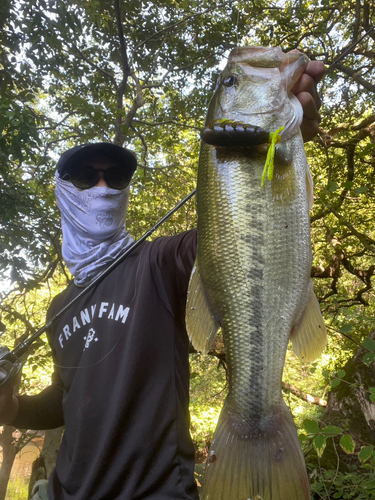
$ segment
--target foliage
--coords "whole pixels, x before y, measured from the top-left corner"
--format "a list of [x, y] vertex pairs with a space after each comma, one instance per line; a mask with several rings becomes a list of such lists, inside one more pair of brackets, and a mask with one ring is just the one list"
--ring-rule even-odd
[[5, 500], [25, 500], [28, 496], [28, 482], [26, 478], [22, 477], [17, 477], [9, 481], [8, 486], [7, 492]]
[[375, 476], [374, 472], [367, 472], [363, 471], [346, 474], [331, 470], [325, 471], [318, 475], [314, 473], [314, 478], [311, 485], [312, 498], [318, 500], [342, 499], [369, 500], [374, 498], [375, 488]]
[[[357, 391], [360, 402], [356, 399], [347, 406], [333, 405], [330, 410], [323, 415], [322, 419], [304, 419], [303, 424], [303, 431], [299, 436], [305, 453], [308, 468], [311, 472], [313, 498], [373, 498], [375, 491], [374, 471], [375, 459], [375, 449], [374, 444], [366, 442], [374, 433], [370, 430], [362, 429], [358, 434], [358, 429], [349, 425], [351, 419], [357, 419], [361, 422], [359, 426], [370, 422], [372, 410], [369, 406], [369, 402], [374, 402], [374, 395], [375, 389], [364, 384], [365, 378], [359, 374], [361, 365], [366, 365], [364, 372], [370, 372], [368, 357], [375, 346], [372, 333], [370, 338], [365, 339], [361, 348], [345, 367], [348, 371], [341, 369], [331, 374], [327, 371], [324, 375], [329, 381], [333, 391], [338, 395], [330, 401], [338, 402], [350, 398], [348, 390]], [[347, 462], [346, 465], [342, 464], [343, 459], [349, 455], [357, 457]], [[332, 418], [340, 425], [326, 425], [322, 421], [332, 422]], [[358, 404], [357, 414], [350, 415], [350, 410]], [[359, 412], [368, 413], [364, 420]], [[333, 461], [337, 464], [327, 469], [327, 464], [333, 465]], [[329, 455], [333, 456], [333, 460], [326, 455], [329, 448]], [[353, 369], [357, 375], [353, 376]], [[341, 470], [346, 469], [346, 474]]]
[[350, 454], [354, 453], [355, 448], [355, 444], [351, 436], [344, 433], [340, 427], [332, 425], [326, 426], [320, 429], [316, 420], [305, 419], [303, 424], [307, 434], [300, 434], [300, 439], [303, 443], [307, 439], [311, 440], [314, 448], [319, 458], [323, 455], [327, 443], [327, 439], [337, 436], [340, 436], [340, 446], [345, 452]]

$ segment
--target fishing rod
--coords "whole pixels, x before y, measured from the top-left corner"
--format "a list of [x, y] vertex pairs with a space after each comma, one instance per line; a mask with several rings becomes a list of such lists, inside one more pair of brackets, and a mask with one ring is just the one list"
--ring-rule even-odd
[[82, 297], [90, 291], [108, 275], [165, 222], [189, 200], [194, 196], [196, 189], [194, 189], [182, 200], [141, 237], [136, 241], [123, 253], [118, 257], [74, 298], [39, 329], [27, 339], [18, 345], [11, 351], [4, 346], [0, 347], [0, 386], [4, 384], [16, 376], [19, 372], [22, 365], [19, 361], [22, 355], [26, 353], [32, 344], [47, 330], [71, 307]]

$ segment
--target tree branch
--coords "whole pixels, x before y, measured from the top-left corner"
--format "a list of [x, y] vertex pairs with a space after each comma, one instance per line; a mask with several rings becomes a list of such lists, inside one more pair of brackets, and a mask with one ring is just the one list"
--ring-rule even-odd
[[[114, 0], [114, 6], [116, 15], [116, 19], [118, 31], [120, 46], [122, 66], [123, 79], [117, 91], [123, 96], [126, 88], [128, 78], [130, 74], [130, 69], [128, 61], [127, 50], [122, 23], [121, 16], [121, 12], [120, 7], [119, 0]], [[119, 109], [122, 109], [122, 101], [121, 106]]]
[[356, 0], [355, 11], [355, 20], [353, 29], [352, 42], [353, 43], [354, 43], [358, 40], [359, 36], [359, 31], [361, 16], [361, 5], [360, 0]]
[[[72, 44], [73, 49], [78, 53], [81, 58], [87, 62], [90, 66], [110, 79], [111, 82], [114, 86], [117, 91], [117, 87], [118, 89], [117, 83], [113, 74], [109, 71], [102, 68], [88, 58], [81, 49], [80, 49], [74, 44]], [[67, 53], [70, 54], [74, 55], [71, 50], [66, 50]]]
[[[62, 37], [65, 42], [77, 52], [83, 60], [84, 60], [92, 67], [106, 76], [109, 77], [116, 89], [117, 87], [117, 83], [112, 73], [102, 68], [96, 64], [87, 57], [82, 50], [78, 48], [75, 44], [70, 41], [72, 40], [67, 40], [66, 37]], [[58, 32], [58, 24], [51, 19], [43, 12], [39, 11], [40, 14], [47, 23], [53, 27]], [[71, 50], [61, 49], [69, 54], [75, 55]]]
[[194, 130], [201, 131], [201, 128], [199, 127], [177, 122], [172, 120], [168, 120], [161, 122], [157, 122], [153, 123], [140, 120], [133, 120], [133, 123], [145, 125], [153, 127], [157, 127], [170, 124], [176, 125], [176, 126], [184, 128], [190, 128]]
[[291, 393], [301, 399], [312, 404], [318, 405], [322, 407], [323, 407], [327, 406], [327, 401], [315, 396], [313, 396], [307, 393], [305, 393], [299, 389], [295, 386], [285, 382], [282, 382], [282, 389], [284, 392]]
[[340, 63], [336, 63], [335, 67], [340, 70], [347, 75], [353, 78], [354, 81], [359, 84], [367, 90], [373, 93], [375, 93], [375, 85], [372, 84], [360, 76], [356, 74], [356, 71]]
[[[151, 35], [147, 38], [135, 46], [134, 49], [133, 53], [138, 50], [141, 46], [147, 43], [148, 41], [153, 40], [153, 41], [158, 39], [153, 38], [158, 36], [164, 32], [176, 27], [188, 20], [205, 14], [208, 12], [212, 11], [212, 7], [210, 7], [201, 12], [191, 14], [161, 29], [157, 32]], [[217, 3], [216, 8], [224, 7], [228, 5], [228, 2], [223, 2], [222, 4], [218, 4]]]
[[341, 223], [345, 225], [352, 233], [354, 235], [360, 240], [364, 247], [372, 253], [373, 253], [374, 250], [375, 240], [371, 239], [370, 237], [366, 236], [355, 229], [353, 225], [350, 222], [346, 221], [342, 215], [338, 213], [336, 209], [331, 205], [327, 202], [324, 202], [324, 203]]
[[135, 83], [136, 84], [137, 94], [132, 106], [129, 111], [124, 121], [123, 126], [126, 127], [130, 127], [138, 109], [143, 106], [145, 102], [143, 96], [143, 90], [138, 78], [135, 74], [136, 73], [131, 73], [131, 76]]

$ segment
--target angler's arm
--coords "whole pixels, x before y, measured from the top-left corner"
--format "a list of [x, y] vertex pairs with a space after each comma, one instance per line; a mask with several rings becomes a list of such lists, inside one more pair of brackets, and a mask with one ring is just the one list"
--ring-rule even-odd
[[24, 429], [42, 430], [60, 427], [64, 424], [62, 408], [62, 403], [63, 387], [61, 381], [54, 375], [53, 383], [37, 395], [33, 396], [21, 395], [23, 396], [13, 396], [13, 383], [8, 383], [1, 387], [0, 396], [0, 424], [7, 424]]
[[1, 386], [0, 391], [0, 425], [5, 425], [11, 422], [15, 418], [18, 413], [19, 409], [19, 405], [18, 398], [13, 395], [13, 385], [12, 381]]
[[18, 401], [18, 412], [14, 419], [9, 423], [13, 426], [24, 429], [43, 430], [56, 428], [64, 425], [62, 406], [62, 401], [63, 389], [62, 385], [57, 384], [53, 384], [43, 390], [40, 394], [33, 396], [22, 395], [17, 397]]

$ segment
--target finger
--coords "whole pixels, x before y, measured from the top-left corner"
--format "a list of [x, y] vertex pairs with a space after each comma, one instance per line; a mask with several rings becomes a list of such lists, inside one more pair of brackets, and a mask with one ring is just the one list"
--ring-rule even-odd
[[319, 130], [319, 125], [321, 118], [319, 113], [314, 99], [310, 93], [306, 92], [302, 92], [297, 95], [298, 99], [301, 103], [303, 110], [303, 120], [301, 126], [301, 131], [304, 142], [307, 142], [313, 139], [317, 134]]
[[308, 142], [314, 139], [318, 133], [319, 131], [319, 125], [317, 120], [310, 120], [306, 118], [304, 118], [302, 123], [300, 129], [304, 143]]
[[301, 93], [309, 93], [312, 97], [315, 103], [316, 108], [319, 109], [321, 105], [321, 100], [318, 94], [315, 81], [312, 77], [305, 73], [301, 77], [296, 83], [290, 91], [297, 96]]
[[324, 76], [325, 72], [326, 69], [324, 64], [320, 61], [310, 61], [307, 66], [305, 70], [305, 74], [307, 74], [311, 77], [312, 77], [315, 83], [318, 84]]
[[[313, 97], [310, 92], [301, 92], [296, 95], [302, 106], [304, 118], [311, 120], [316, 120], [319, 124], [321, 120], [316, 101]], [[319, 105], [320, 108], [320, 102]]]

